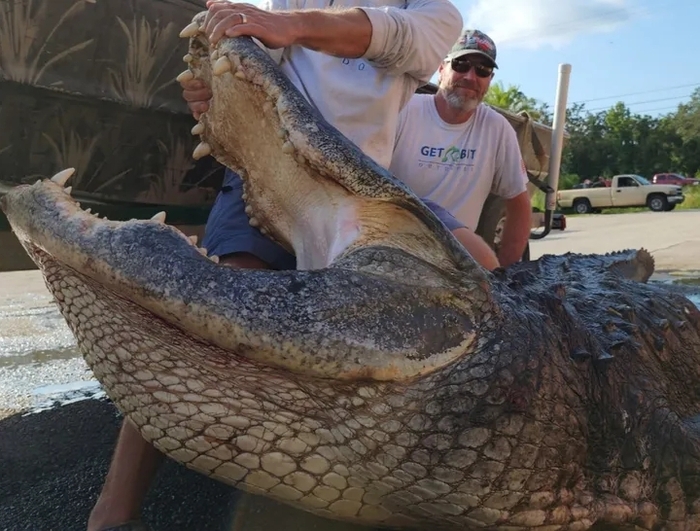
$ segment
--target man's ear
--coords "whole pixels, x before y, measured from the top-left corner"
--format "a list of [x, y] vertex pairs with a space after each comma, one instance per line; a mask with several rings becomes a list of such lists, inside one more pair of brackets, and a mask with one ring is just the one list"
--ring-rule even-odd
[[442, 61], [439, 66], [438, 69], [438, 85], [441, 81], [442, 76], [445, 66], [445, 61]]

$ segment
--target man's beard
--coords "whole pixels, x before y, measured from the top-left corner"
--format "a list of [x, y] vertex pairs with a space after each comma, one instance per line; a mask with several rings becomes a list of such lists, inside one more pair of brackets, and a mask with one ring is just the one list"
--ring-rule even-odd
[[468, 97], [465, 95], [458, 93], [455, 86], [451, 86], [440, 87], [439, 91], [442, 92], [443, 97], [450, 107], [456, 110], [467, 112], [470, 112], [476, 109], [483, 99], [482, 97]]

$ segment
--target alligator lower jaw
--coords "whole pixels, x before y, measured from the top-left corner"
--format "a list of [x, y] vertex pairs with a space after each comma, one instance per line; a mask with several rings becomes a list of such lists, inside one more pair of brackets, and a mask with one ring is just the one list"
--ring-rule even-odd
[[[344, 380], [403, 381], [427, 374], [471, 352], [480, 322], [490, 306], [487, 286], [474, 281], [469, 292], [462, 278], [456, 286], [454, 277], [396, 247], [370, 246], [346, 252], [327, 269], [308, 271], [266, 271], [233, 269], [212, 262], [195, 244], [177, 229], [164, 224], [164, 215], [148, 221], [111, 222], [86, 212], [57, 183], [48, 180], [12, 189], [0, 202], [16, 234], [35, 262], [51, 262], [54, 269], [69, 270], [72, 276], [100, 287], [104, 297], [118, 297], [142, 307], [170, 325], [236, 356], [299, 374]], [[60, 298], [62, 287], [52, 287], [53, 294]], [[90, 305], [96, 305], [94, 296], [86, 296]], [[69, 293], [81, 289], [77, 285], [66, 289]]]

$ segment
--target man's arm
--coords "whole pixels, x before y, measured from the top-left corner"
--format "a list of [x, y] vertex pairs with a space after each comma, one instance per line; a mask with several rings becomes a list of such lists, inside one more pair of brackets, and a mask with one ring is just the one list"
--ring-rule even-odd
[[501, 267], [507, 267], [520, 260], [527, 244], [530, 235], [531, 217], [531, 205], [529, 193], [525, 191], [510, 199], [506, 200], [506, 220], [501, 240], [498, 256]]
[[249, 4], [236, 4], [218, 0], [214, 0], [207, 3], [209, 10], [204, 29], [211, 41], [215, 42], [224, 36], [234, 37], [244, 35], [255, 37], [268, 48], [274, 49], [297, 45], [339, 57], [357, 58], [363, 57], [377, 65], [398, 73], [408, 73], [423, 81], [428, 81], [451, 46], [460, 35], [462, 20], [460, 13], [448, 0], [411, 0], [406, 10], [393, 7], [361, 7], [345, 9], [271, 10], [258, 8]]
[[283, 7], [286, 2], [272, 1], [262, 2], [259, 8], [250, 4], [232, 3], [225, 0], [211, 0], [207, 2], [208, 12], [204, 24], [204, 31], [211, 43], [215, 43], [223, 37], [251, 36], [257, 39], [268, 49], [275, 50], [297, 45], [339, 57], [357, 58], [362, 56], [371, 44], [373, 29], [368, 16], [361, 10], [356, 8], [344, 9], [293, 9], [287, 9]]
[[494, 114], [494, 119], [500, 123], [501, 130], [497, 144], [496, 163], [496, 170], [492, 191], [506, 200], [506, 220], [501, 239], [498, 255], [499, 261], [502, 267], [506, 267], [520, 260], [529, 239], [531, 223], [531, 206], [529, 194], [527, 190], [528, 179], [525, 166], [515, 130], [503, 116]]
[[462, 29], [463, 19], [458, 9], [448, 0], [408, 0], [406, 9], [385, 6], [372, 8], [357, 7], [366, 13], [372, 25], [373, 30], [370, 44], [363, 57], [376, 65], [398, 74], [408, 74], [421, 81], [428, 82], [459, 36]]

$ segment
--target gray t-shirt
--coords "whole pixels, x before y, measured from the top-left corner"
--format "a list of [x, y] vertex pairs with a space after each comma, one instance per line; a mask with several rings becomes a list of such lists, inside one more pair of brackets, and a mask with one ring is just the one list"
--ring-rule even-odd
[[472, 230], [476, 229], [483, 205], [490, 192], [508, 200], [525, 191], [528, 180], [515, 130], [501, 114], [487, 106], [482, 104], [465, 124], [449, 124], [443, 121], [438, 114], [433, 95], [415, 94], [400, 114], [395, 146], [390, 171], [412, 189], [416, 195], [436, 202]]

